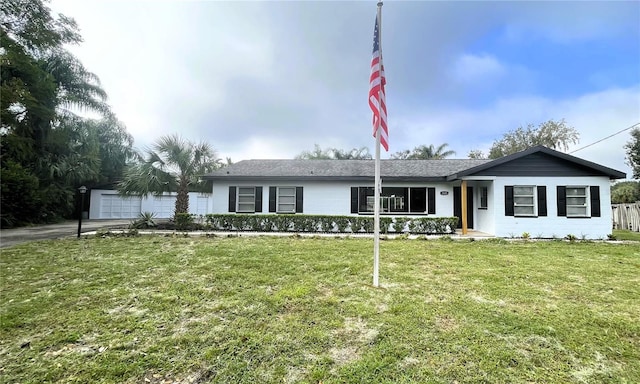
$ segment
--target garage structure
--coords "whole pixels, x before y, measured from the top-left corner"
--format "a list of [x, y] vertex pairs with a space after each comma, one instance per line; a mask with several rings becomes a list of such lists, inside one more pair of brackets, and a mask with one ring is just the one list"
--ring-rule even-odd
[[[154, 213], [156, 218], [173, 218], [177, 193], [167, 193], [156, 196], [152, 195], [146, 196], [132, 196], [128, 197], [120, 196], [115, 190], [93, 189], [90, 194], [90, 202], [89, 219], [134, 219], [144, 212], [149, 212]], [[198, 215], [203, 215], [210, 211], [213, 204], [211, 194], [191, 192], [189, 195], [189, 203], [190, 213]]]

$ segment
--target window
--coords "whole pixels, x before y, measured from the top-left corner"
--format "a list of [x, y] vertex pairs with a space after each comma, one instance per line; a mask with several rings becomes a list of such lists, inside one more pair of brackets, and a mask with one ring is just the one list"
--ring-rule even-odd
[[530, 217], [534, 217], [547, 216], [546, 186], [505, 186], [505, 216]]
[[262, 212], [262, 187], [246, 186], [230, 186], [229, 189], [228, 212], [232, 212], [247, 213]]
[[[422, 214], [431, 213], [435, 214], [435, 188], [431, 188], [417, 187], [413, 188], [403, 187], [383, 187], [380, 197], [380, 212], [392, 214], [395, 213], [409, 213]], [[374, 212], [375, 204], [375, 192], [373, 187], [352, 187], [351, 198], [351, 213], [370, 213]]]
[[255, 187], [238, 187], [237, 212], [244, 212], [242, 213], [251, 212], [255, 212]]
[[514, 186], [513, 189], [514, 213], [515, 216], [531, 216], [535, 215], [535, 196], [534, 192], [535, 188], [532, 186]]
[[587, 217], [589, 212], [588, 207], [588, 192], [587, 187], [581, 186], [567, 186], [566, 189], [566, 213], [567, 217]]
[[485, 186], [480, 188], [480, 200], [479, 209], [487, 209], [488, 207], [488, 187]]
[[557, 215], [561, 217], [563, 216], [577, 218], [601, 217], [600, 186], [557, 186]]
[[303, 187], [291, 187], [287, 186], [281, 187], [271, 186], [269, 189], [269, 212], [276, 213], [303, 213]]
[[295, 187], [277, 187], [277, 213], [295, 213], [296, 191]]

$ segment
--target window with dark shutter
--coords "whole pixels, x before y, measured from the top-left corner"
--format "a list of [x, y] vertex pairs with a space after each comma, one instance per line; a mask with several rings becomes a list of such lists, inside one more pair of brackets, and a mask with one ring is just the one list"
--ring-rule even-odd
[[277, 213], [296, 213], [296, 187], [277, 187], [277, 191], [276, 210]]
[[255, 198], [256, 188], [252, 186], [253, 187], [248, 187], [238, 186], [237, 189], [237, 207], [236, 212], [241, 213], [255, 213]]

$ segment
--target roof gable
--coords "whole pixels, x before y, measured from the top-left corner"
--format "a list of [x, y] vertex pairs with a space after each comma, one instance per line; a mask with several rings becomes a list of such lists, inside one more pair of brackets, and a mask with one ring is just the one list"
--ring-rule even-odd
[[604, 166], [541, 146], [536, 146], [520, 152], [500, 158], [484, 164], [450, 175], [447, 180], [451, 180], [465, 176], [546, 176], [550, 177], [577, 176], [606, 176], [612, 179], [625, 178], [627, 174]]

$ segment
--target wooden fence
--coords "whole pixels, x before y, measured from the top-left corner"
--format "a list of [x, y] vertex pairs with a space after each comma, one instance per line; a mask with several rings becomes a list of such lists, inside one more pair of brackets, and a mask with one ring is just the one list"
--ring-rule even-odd
[[626, 229], [637, 232], [640, 232], [640, 201], [635, 203], [621, 204], [612, 204], [613, 229]]

